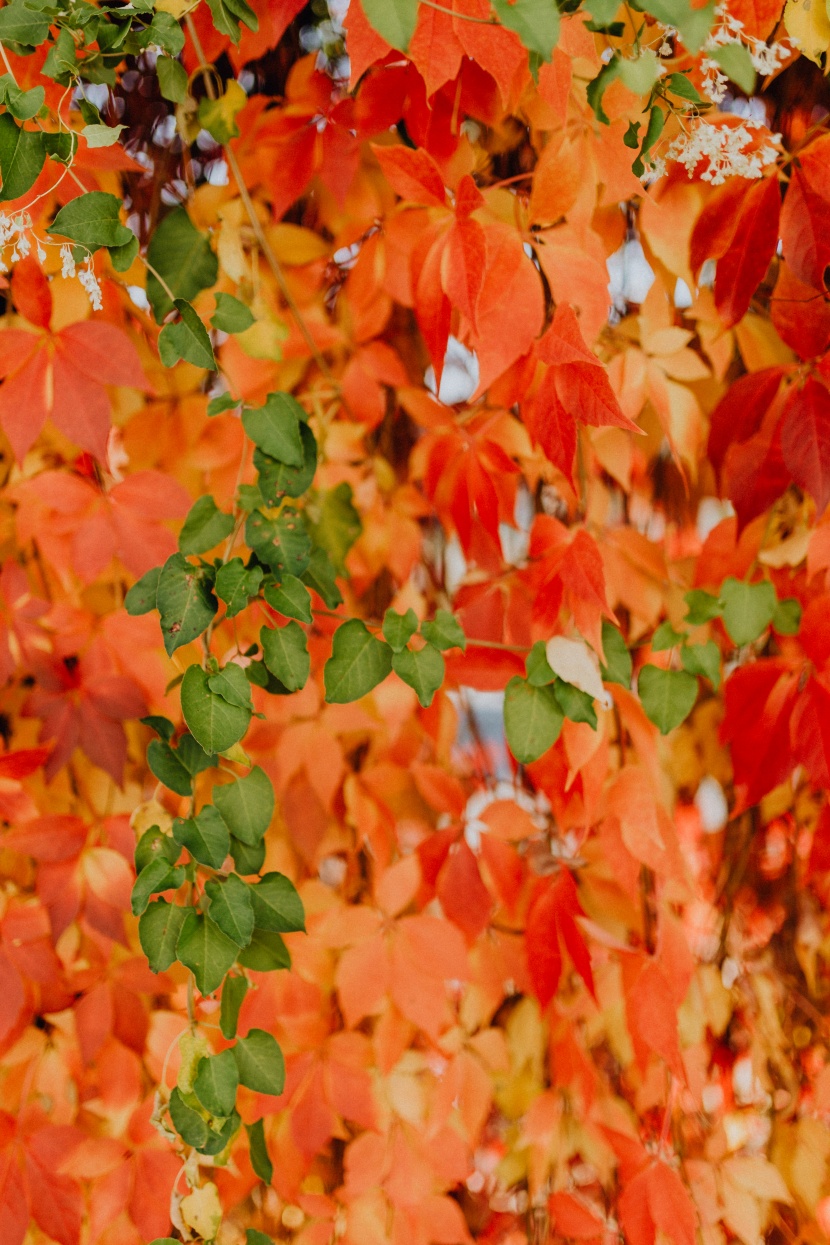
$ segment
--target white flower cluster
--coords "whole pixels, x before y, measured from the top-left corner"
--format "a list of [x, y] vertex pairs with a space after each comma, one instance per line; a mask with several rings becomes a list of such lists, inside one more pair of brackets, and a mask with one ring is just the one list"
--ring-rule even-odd
[[92, 267], [92, 261], [90, 256], [86, 268], [78, 274], [79, 282], [86, 292], [94, 311], [102, 310], [103, 304], [101, 286]]
[[[763, 76], [773, 73], [786, 61], [792, 51], [788, 40], [768, 44], [745, 30], [743, 21], [730, 14], [726, 1], [717, 6], [715, 25], [704, 46], [704, 51], [735, 44], [744, 46], [757, 73]], [[704, 76], [702, 85], [704, 92], [713, 103], [720, 104], [726, 92], [728, 81], [716, 61], [707, 57], [700, 63]]]
[[780, 140], [780, 135], [771, 135], [768, 143], [762, 147], [752, 147], [758, 137], [752, 131], [766, 129], [759, 123], [747, 118], [737, 126], [717, 125], [700, 119], [691, 131], [680, 135], [669, 147], [660, 163], [665, 169], [665, 163], [672, 160], [682, 164], [691, 177], [701, 161], [707, 161], [707, 166], [699, 178], [716, 186], [735, 176], [756, 180], [762, 176], [767, 165], [777, 159], [779, 152], [773, 144]]
[[[9, 270], [2, 253], [7, 245], [12, 244], [11, 262], [13, 263], [29, 255], [31, 248], [30, 230], [32, 223], [28, 213], [20, 213], [13, 217], [9, 217], [4, 213], [0, 213], [0, 272], [4, 273]], [[46, 258], [46, 254], [40, 242], [36, 239], [38, 257], [42, 260]]]

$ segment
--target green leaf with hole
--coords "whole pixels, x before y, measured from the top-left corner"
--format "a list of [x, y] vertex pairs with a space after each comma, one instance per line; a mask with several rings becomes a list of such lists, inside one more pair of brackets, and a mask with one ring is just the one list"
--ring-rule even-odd
[[277, 872], [269, 872], [263, 876], [257, 884], [247, 886], [253, 908], [256, 927], [263, 930], [285, 933], [305, 930], [305, 917], [303, 905], [295, 886], [285, 875]]
[[166, 971], [176, 960], [177, 943], [187, 910], [185, 907], [169, 903], [163, 898], [150, 903], [139, 919], [138, 929], [141, 946], [151, 969], [155, 973]]
[[233, 873], [221, 881], [211, 880], [205, 884], [205, 891], [210, 899], [209, 916], [227, 936], [231, 938], [238, 947], [246, 947], [250, 941], [255, 923], [253, 906], [251, 901], [250, 888], [238, 875]]
[[217, 809], [209, 804], [193, 818], [173, 820], [173, 836], [176, 842], [188, 850], [196, 861], [214, 869], [219, 869], [229, 853], [230, 847], [229, 831]]
[[159, 576], [156, 602], [161, 615], [160, 624], [168, 657], [179, 648], [195, 639], [206, 630], [219, 608], [203, 569], [192, 566], [180, 552], [171, 556], [163, 566]]
[[420, 633], [425, 640], [441, 651], [445, 651], [454, 647], [460, 648], [462, 652], [466, 651], [466, 636], [461, 626], [451, 612], [443, 609], [438, 609], [433, 620], [421, 624]]
[[219, 986], [237, 958], [238, 946], [209, 918], [189, 908], [180, 934], [177, 947], [178, 959], [194, 973], [197, 987], [203, 996], [211, 995]]
[[350, 619], [339, 627], [334, 634], [332, 656], [326, 663], [324, 672], [326, 701], [330, 703], [348, 703], [359, 699], [370, 691], [392, 671], [392, 651], [389, 645], [373, 637], [360, 619]]
[[222, 753], [243, 737], [250, 721], [251, 710], [230, 704], [224, 698], [210, 690], [208, 674], [195, 664], [186, 670], [181, 687], [181, 700], [183, 716], [188, 727], [197, 741], [207, 752]]
[[209, 336], [203, 323], [191, 304], [182, 298], [177, 298], [174, 305], [180, 316], [178, 321], [164, 325], [158, 339], [159, 356], [163, 366], [170, 368], [182, 360], [207, 370], [215, 370], [216, 362]]
[[775, 589], [769, 580], [751, 584], [729, 577], [724, 582], [721, 588], [720, 601], [724, 626], [731, 639], [738, 646], [748, 644], [759, 638], [772, 622], [777, 604]]
[[392, 668], [397, 675], [416, 692], [420, 704], [424, 707], [431, 705], [434, 695], [443, 682], [445, 671], [444, 657], [432, 644], [425, 644], [423, 648], [417, 651], [406, 648], [399, 652], [394, 652], [392, 658]]
[[552, 687], [535, 687], [525, 680], [517, 676], [510, 680], [505, 691], [504, 716], [506, 739], [513, 755], [521, 764], [528, 764], [538, 759], [555, 743], [560, 733], [564, 717]]
[[644, 711], [651, 722], [665, 735], [680, 725], [689, 715], [694, 707], [698, 692], [697, 678], [688, 672], [664, 670], [652, 665], [645, 665], [638, 674], [637, 689]]
[[230, 1116], [235, 1107], [239, 1078], [236, 1061], [231, 1050], [225, 1050], [219, 1054], [202, 1058], [199, 1063], [193, 1085], [193, 1091], [204, 1109], [212, 1116], [224, 1118]]
[[366, 18], [375, 31], [392, 47], [402, 52], [406, 52], [415, 30], [418, 14], [418, 0], [361, 0], [363, 10]]
[[559, 39], [560, 20], [558, 6], [550, 0], [516, 0], [512, 4], [507, 0], [491, 0], [491, 4], [502, 26], [514, 32], [528, 51], [535, 52], [544, 62], [549, 62]]
[[136, 870], [139, 874], [150, 861], [160, 859], [165, 860], [170, 865], [175, 865], [181, 853], [180, 847], [171, 836], [162, 832], [158, 825], [149, 828], [141, 837], [136, 847], [134, 857]]
[[260, 632], [260, 642], [266, 667], [291, 692], [299, 690], [306, 684], [310, 671], [310, 659], [308, 651], [306, 634], [297, 621], [291, 621], [280, 628], [263, 627]]
[[413, 609], [409, 608], [405, 614], [400, 614], [390, 608], [385, 611], [382, 627], [384, 637], [394, 653], [399, 653], [406, 648], [409, 641], [418, 629], [418, 618]]
[[[210, 246], [208, 236], [193, 225], [185, 209], [180, 207], [170, 212], [152, 232], [147, 254], [148, 262], [164, 281], [174, 298], [191, 302], [202, 290], [214, 286], [218, 275], [218, 261]], [[157, 277], [150, 270], [147, 277], [146, 292], [157, 323], [161, 323], [173, 308], [173, 302]]]
[[721, 657], [719, 648], [714, 641], [709, 641], [703, 644], [693, 645], [686, 645], [680, 649], [681, 662], [685, 670], [692, 675], [705, 677], [711, 682], [715, 690], [719, 688], [721, 680]]
[[120, 212], [124, 202], [113, 194], [97, 191], [92, 191], [75, 197], [59, 211], [47, 232], [76, 242], [92, 250], [102, 247], [120, 247], [129, 244], [134, 237], [132, 231], [120, 223]]
[[271, 607], [286, 617], [296, 619], [310, 624], [312, 620], [311, 599], [310, 592], [298, 577], [287, 573], [283, 575], [280, 583], [266, 583], [263, 593], [265, 600]]
[[248, 775], [229, 784], [213, 788], [213, 799], [232, 834], [244, 843], [254, 847], [258, 845], [269, 827], [274, 812], [275, 802], [273, 786], [265, 771], [256, 765]]
[[275, 1038], [264, 1030], [255, 1028], [250, 1030], [246, 1037], [239, 1039], [232, 1049], [238, 1068], [240, 1083], [255, 1092], [278, 1095], [283, 1092], [285, 1081], [285, 1069], [283, 1055]]
[[223, 984], [220, 1012], [220, 1029], [226, 1040], [232, 1040], [236, 1035], [240, 1010], [248, 989], [248, 983], [245, 976], [228, 976]]
[[257, 509], [250, 514], [245, 526], [245, 541], [261, 562], [268, 566], [278, 579], [285, 573], [301, 576], [308, 566], [311, 552], [311, 540], [303, 519], [296, 510], [286, 509], [277, 518], [271, 519]]
[[7, 111], [0, 116], [0, 171], [2, 175], [2, 188], [0, 192], [0, 201], [16, 200], [30, 190], [42, 169], [47, 156], [41, 132], [24, 130]]
[[232, 334], [243, 332], [254, 324], [255, 319], [249, 307], [244, 303], [228, 293], [220, 292], [215, 295], [216, 308], [214, 313], [211, 317], [211, 323], [214, 328], [225, 333]]

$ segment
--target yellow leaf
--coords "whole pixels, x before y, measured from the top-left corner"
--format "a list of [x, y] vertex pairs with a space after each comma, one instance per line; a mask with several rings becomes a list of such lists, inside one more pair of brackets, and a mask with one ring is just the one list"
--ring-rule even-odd
[[183, 1094], [192, 1092], [194, 1078], [199, 1061], [204, 1057], [210, 1054], [210, 1049], [204, 1036], [199, 1032], [188, 1029], [183, 1032], [178, 1041], [181, 1063], [176, 1085]]
[[182, 1218], [189, 1228], [206, 1241], [213, 1241], [222, 1221], [222, 1211], [216, 1186], [209, 1182], [193, 1191], [181, 1201], [180, 1209]]
[[785, 26], [790, 37], [800, 48], [803, 54], [818, 64], [830, 45], [830, 22], [825, 4], [820, 0], [787, 0], [784, 15]]

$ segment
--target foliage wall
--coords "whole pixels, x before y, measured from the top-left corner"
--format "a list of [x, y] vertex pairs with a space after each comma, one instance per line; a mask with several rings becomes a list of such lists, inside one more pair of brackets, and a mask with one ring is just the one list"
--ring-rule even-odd
[[296, 0], [13, 0], [0, 10], [0, 299], [0, 553], [0, 1240], [3, 1245], [113, 1245], [216, 1240], [221, 1245], [542, 1245], [545, 1241], [801, 1245], [830, 1235], [828, 997], [830, 841], [830, 355], [830, 95], [824, 75], [830, 24], [823, 0], [352, 0], [350, 5]]

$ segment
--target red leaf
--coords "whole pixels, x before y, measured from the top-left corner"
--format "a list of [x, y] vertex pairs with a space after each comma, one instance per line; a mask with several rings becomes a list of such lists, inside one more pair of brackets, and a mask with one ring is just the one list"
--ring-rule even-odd
[[795, 483], [813, 496], [820, 516], [830, 500], [830, 393], [824, 385], [811, 376], [801, 389], [793, 389], [785, 407], [781, 429], [781, 446], [784, 462], [791, 472]]
[[754, 183], [742, 203], [733, 239], [717, 264], [714, 290], [716, 307], [725, 324], [730, 327], [740, 321], [748, 309], [751, 298], [765, 274], [777, 247], [781, 201], [777, 175]]
[[531, 903], [526, 924], [525, 943], [532, 986], [543, 1008], [547, 1007], [557, 990], [562, 969], [562, 942], [565, 946], [577, 971], [593, 995], [594, 989], [590, 960], [584, 940], [575, 922], [575, 917], [583, 914], [573, 877], [568, 870], [563, 868], [555, 879], [541, 883]]
[[830, 261], [830, 176], [828, 172], [828, 158], [830, 154], [830, 136], [823, 135], [801, 152], [794, 163], [781, 214], [781, 235], [785, 260], [800, 280], [819, 289], [823, 288], [824, 271]]
[[575, 487], [573, 472], [577, 441], [577, 430], [575, 420], [565, 409], [559, 399], [556, 389], [555, 371], [551, 368], [543, 378], [541, 383], [533, 398], [526, 402], [523, 409], [526, 424], [534, 441], [540, 444], [546, 456], [567, 478]]
[[726, 452], [732, 443], [746, 441], [758, 430], [779, 389], [785, 370], [781, 365], [748, 374], [737, 379], [729, 388], [712, 413], [708, 447], [708, 454], [717, 470], [721, 469]]
[[372, 144], [372, 149], [388, 182], [403, 200], [435, 206], [446, 206], [446, 193], [443, 178], [435, 162], [423, 148], [413, 149], [399, 145], [387, 147]]
[[21, 315], [32, 324], [45, 329], [49, 327], [53, 308], [52, 297], [48, 279], [33, 256], [28, 256], [15, 264], [11, 279], [12, 296], [15, 306]]
[[477, 862], [466, 840], [462, 837], [451, 851], [438, 879], [437, 895], [446, 916], [465, 933], [469, 942], [473, 942], [488, 925], [493, 903], [491, 895], [482, 881]]
[[475, 221], [469, 219], [456, 222], [447, 236], [441, 260], [441, 280], [444, 291], [452, 304], [476, 327], [476, 313], [478, 301], [484, 279], [486, 262], [486, 243], [483, 228]]
[[705, 262], [710, 259], [719, 259], [726, 251], [734, 235], [746, 195], [752, 184], [738, 177], [729, 180], [715, 191], [698, 217], [693, 230], [690, 246], [690, 268], [696, 276]]
[[785, 262], [781, 262], [776, 286], [770, 301], [770, 313], [772, 321], [783, 341], [803, 359], [822, 354], [830, 343], [830, 302], [824, 292], [802, 282]]

